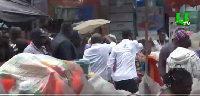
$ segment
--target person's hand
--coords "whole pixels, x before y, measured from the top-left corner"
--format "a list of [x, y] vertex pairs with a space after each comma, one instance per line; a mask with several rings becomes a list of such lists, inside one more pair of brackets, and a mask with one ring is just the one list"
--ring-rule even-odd
[[152, 41], [152, 38], [150, 36], [149, 41]]
[[151, 47], [154, 47], [154, 44], [152, 38], [150, 36], [149, 41], [151, 45]]
[[104, 38], [110, 38], [108, 35], [104, 35]]
[[102, 31], [101, 29], [102, 36], [104, 36], [108, 35], [108, 29], [105, 27], [101, 27]]
[[115, 41], [112, 41], [108, 35], [105, 35], [104, 37], [107, 42], [110, 43]]

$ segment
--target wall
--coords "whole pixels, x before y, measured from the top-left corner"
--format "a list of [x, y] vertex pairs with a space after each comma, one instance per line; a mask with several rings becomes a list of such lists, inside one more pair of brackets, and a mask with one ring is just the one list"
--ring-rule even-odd
[[86, 5], [82, 6], [78, 8], [78, 12], [76, 13], [78, 13], [79, 21], [86, 21], [94, 18], [94, 14], [95, 10], [94, 12], [95, 8], [94, 10], [95, 6], [93, 5]]
[[108, 0], [84, 0], [84, 2], [80, 5], [82, 6], [86, 6], [91, 5], [89, 6], [93, 5], [94, 6], [94, 10], [93, 19], [108, 19]]
[[48, 14], [48, 0], [34, 0], [34, 6], [46, 14]]
[[[50, 16], [50, 17], [54, 18], [54, 14], [55, 10], [54, 9], [54, 5], [58, 5], [70, 7], [78, 7], [85, 12], [89, 13], [91, 15], [83, 14], [78, 14], [81, 15], [86, 15], [82, 17], [84, 17], [84, 19], [80, 19], [82, 22], [82, 20], [97, 19], [101, 18], [102, 19], [107, 19], [108, 17], [108, 13], [107, 6], [105, 6], [105, 5], [107, 1], [105, 0], [85, 0], [82, 2], [72, 0], [48, 0], [48, 13]], [[101, 6], [101, 3], [105, 3], [103, 4]], [[92, 11], [94, 12], [91, 12]], [[86, 17], [88, 18], [85, 18]]]
[[55, 10], [54, 9], [54, 5], [59, 5], [69, 7], [77, 7], [81, 6], [82, 2], [80, 2], [76, 0], [48, 0], [48, 10], [49, 8], [48, 13], [50, 16], [50, 17], [54, 18], [54, 14]]
[[82, 4], [80, 5], [83, 6], [94, 6], [93, 14], [93, 18], [90, 19], [97, 19], [98, 17], [98, 9], [100, 5], [100, 4], [99, 0], [84, 0]]

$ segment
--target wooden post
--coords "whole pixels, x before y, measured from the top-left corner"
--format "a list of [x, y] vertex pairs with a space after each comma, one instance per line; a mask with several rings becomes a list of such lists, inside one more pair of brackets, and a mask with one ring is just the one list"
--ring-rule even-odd
[[145, 49], [146, 51], [145, 58], [146, 56], [145, 61], [145, 75], [148, 75], [148, 47], [150, 47], [146, 45], [150, 45], [147, 43], [149, 42], [148, 33], [148, 28], [149, 30], [148, 25], [148, 0], [145, 0], [145, 22], [146, 20], [145, 27], [145, 38], [146, 42], [145, 46], [146, 44]]

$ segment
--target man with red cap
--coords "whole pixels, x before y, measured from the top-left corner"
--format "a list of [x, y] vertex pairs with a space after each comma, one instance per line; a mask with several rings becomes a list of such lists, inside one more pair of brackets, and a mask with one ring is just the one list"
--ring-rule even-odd
[[183, 28], [179, 28], [175, 31], [175, 35], [173, 36], [175, 36], [173, 40], [165, 45], [161, 50], [159, 56], [159, 60], [158, 67], [159, 73], [162, 77], [165, 74], [166, 70], [166, 61], [170, 54], [172, 52], [178, 47], [188, 48], [191, 47], [191, 41], [189, 36], [192, 34], [193, 34], [193, 32], [189, 32], [187, 31]]

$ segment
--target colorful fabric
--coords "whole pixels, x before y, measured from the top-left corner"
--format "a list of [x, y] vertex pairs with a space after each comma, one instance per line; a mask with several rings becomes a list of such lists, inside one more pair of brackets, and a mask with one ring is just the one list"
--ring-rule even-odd
[[136, 64], [137, 71], [142, 71], [143, 62], [144, 56], [141, 52], [140, 52], [136, 54], [135, 64]]
[[[147, 67], [148, 65], [148, 72], [147, 72], [149, 76], [150, 72], [150, 65], [148, 63]], [[142, 71], [145, 71], [145, 63], [143, 63], [142, 67]]]
[[[93, 94], [94, 90], [92, 85], [87, 81], [80, 66], [80, 65], [77, 64], [73, 62], [69, 61], [60, 60], [47, 55], [37, 54], [38, 55], [27, 53], [23, 53], [15, 56], [8, 61], [3, 64], [0, 68], [0, 75], [5, 74], [9, 76], [13, 76], [13, 78], [19, 86], [23, 81], [30, 81], [32, 87], [30, 95], [31, 94], [73, 94], [77, 96], [79, 96], [79, 94]], [[12, 86], [13, 85], [17, 85], [12, 83], [14, 81], [9, 81], [5, 78], [2, 78], [1, 82], [6, 80], [8, 82], [2, 82], [5, 90], [8, 94], [8, 92], [12, 94], [14, 92], [12, 91], [16, 91], [19, 93], [15, 92], [16, 94], [20, 93], [18, 91], [20, 87]], [[54, 95], [57, 96], [61, 96], [59, 95]], [[68, 91], [71, 90], [73, 91]]]
[[178, 41], [185, 37], [189, 36], [190, 35], [194, 33], [192, 32], [188, 32], [184, 29], [182, 28], [180, 28], [176, 30], [175, 33], [175, 39]]
[[200, 50], [196, 52], [200, 58]]
[[[155, 56], [148, 56], [148, 63], [149, 61], [148, 66], [148, 74], [155, 82], [159, 83], [160, 86], [163, 86], [162, 80], [159, 74], [157, 66], [156, 67], [157, 61], [154, 57]], [[142, 67], [144, 68], [142, 68], [144, 72], [145, 70], [145, 63], [144, 63]], [[143, 61], [145, 62], [145, 60]]]

